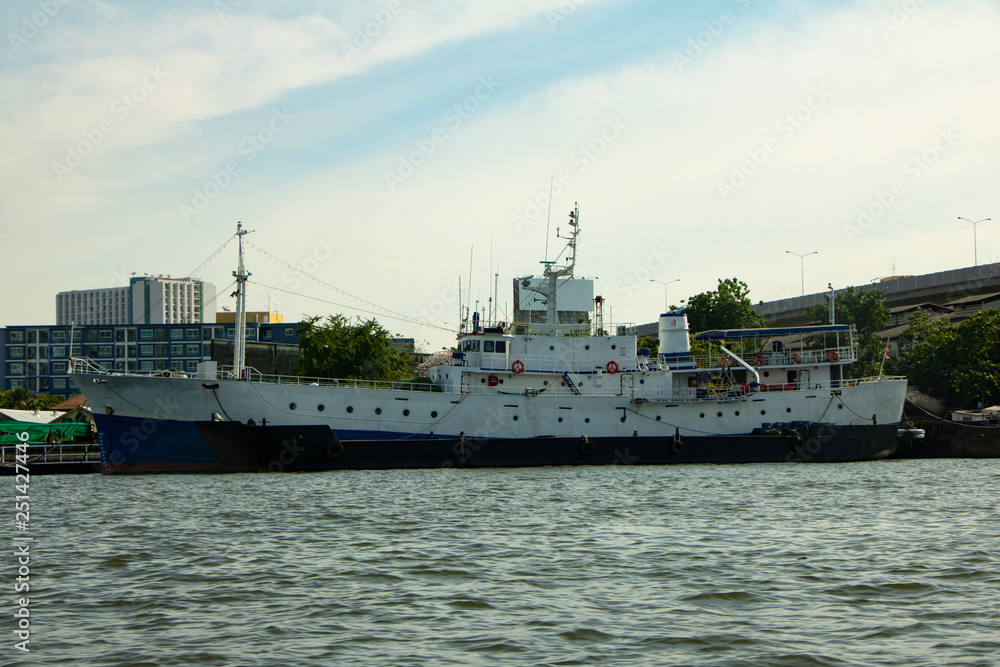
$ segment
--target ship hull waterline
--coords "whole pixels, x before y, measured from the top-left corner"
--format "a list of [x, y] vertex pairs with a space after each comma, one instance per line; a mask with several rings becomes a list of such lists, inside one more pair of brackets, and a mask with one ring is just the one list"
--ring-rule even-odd
[[891, 455], [896, 449], [896, 425], [856, 425], [804, 424], [777, 434], [653, 437], [575, 437], [563, 436], [520, 438], [421, 437], [392, 439], [352, 439], [350, 432], [339, 436], [326, 425], [250, 426], [236, 422], [172, 422], [164, 419], [155, 423], [157, 438], [124, 446], [117, 435], [150, 429], [150, 420], [130, 417], [95, 415], [102, 448], [102, 471], [109, 474], [184, 473], [297, 472], [354, 469], [476, 468], [580, 465], [655, 465], [693, 463], [832, 463], [880, 459]]

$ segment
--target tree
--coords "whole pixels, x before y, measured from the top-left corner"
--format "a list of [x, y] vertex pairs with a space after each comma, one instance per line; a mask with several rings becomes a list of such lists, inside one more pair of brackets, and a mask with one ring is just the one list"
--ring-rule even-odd
[[945, 403], [950, 408], [971, 408], [980, 404], [984, 406], [1000, 401], [1000, 356], [997, 349], [997, 331], [1000, 326], [1000, 310], [987, 310], [975, 314], [957, 325], [945, 319], [933, 320], [925, 311], [918, 311], [911, 316], [909, 329], [899, 337], [901, 355], [897, 367], [915, 387]]
[[409, 355], [393, 346], [390, 334], [374, 318], [354, 324], [343, 314], [326, 316], [325, 322], [318, 316], [304, 318], [298, 327], [300, 354], [298, 372], [305, 376], [390, 381], [408, 377], [407, 366]]
[[[852, 378], [874, 376], [879, 374], [885, 354], [886, 342], [878, 333], [885, 328], [889, 318], [889, 311], [886, 305], [884, 292], [875, 288], [856, 291], [854, 287], [849, 287], [837, 295], [835, 301], [835, 317], [837, 324], [854, 324], [858, 346], [858, 361], [847, 367], [845, 377]], [[806, 307], [806, 313], [819, 323], [829, 322], [829, 303]]]
[[734, 278], [724, 280], [718, 279], [718, 290], [699, 294], [689, 298], [686, 311], [690, 332], [696, 333], [708, 330], [737, 329], [763, 327], [765, 323], [762, 317], [752, 309], [752, 305], [748, 296], [749, 288], [745, 283]]

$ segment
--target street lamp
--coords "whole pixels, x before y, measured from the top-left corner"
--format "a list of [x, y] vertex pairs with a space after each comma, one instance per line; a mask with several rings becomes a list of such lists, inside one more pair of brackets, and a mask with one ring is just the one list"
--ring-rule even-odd
[[792, 254], [800, 257], [800, 272], [801, 282], [802, 296], [804, 296], [804, 257], [814, 254], [818, 254], [818, 251], [815, 251], [803, 254], [798, 253], [791, 251], [786, 250], [786, 254]]
[[660, 283], [664, 285], [664, 299], [665, 305], [664, 314], [670, 310], [667, 297], [667, 285], [676, 282], [680, 281], [680, 278], [669, 281], [662, 281], [654, 279], [650, 279], [651, 282], [655, 282]]
[[976, 225], [980, 222], [986, 221], [990, 221], [992, 218], [986, 218], [981, 220], [975, 221], [970, 220], [961, 216], [957, 216], [959, 220], [964, 220], [973, 224], [974, 232], [974, 256], [975, 266], [978, 266], [977, 246], [976, 229]]

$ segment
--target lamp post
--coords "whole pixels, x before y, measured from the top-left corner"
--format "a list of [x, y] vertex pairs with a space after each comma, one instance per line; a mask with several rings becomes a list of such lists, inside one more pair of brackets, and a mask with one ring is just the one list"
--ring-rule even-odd
[[664, 314], [670, 310], [668, 301], [667, 296], [667, 285], [680, 281], [680, 278], [669, 281], [662, 281], [654, 279], [650, 279], [651, 282], [655, 282], [660, 283], [664, 285], [664, 299], [665, 305]]
[[804, 257], [814, 254], [818, 254], [818, 251], [815, 251], [803, 254], [798, 253], [791, 251], [786, 250], [786, 254], [792, 254], [798, 256], [800, 259], [800, 272], [801, 284], [802, 296], [804, 296]]
[[970, 220], [961, 216], [957, 216], [959, 220], [964, 220], [968, 222], [972, 223], [974, 231], [974, 266], [978, 266], [977, 244], [976, 231], [976, 225], [981, 222], [986, 221], [990, 221], [992, 218], [987, 218], [975, 221]]

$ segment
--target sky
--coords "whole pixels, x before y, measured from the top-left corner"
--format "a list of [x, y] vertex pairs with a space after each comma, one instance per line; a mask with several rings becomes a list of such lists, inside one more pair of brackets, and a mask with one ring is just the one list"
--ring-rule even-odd
[[512, 279], [542, 273], [539, 261], [556, 257], [571, 208], [581, 208], [577, 276], [591, 278], [606, 301], [605, 322], [654, 322], [664, 306], [716, 287], [722, 277], [745, 281], [756, 303], [899, 275], [914, 275], [1000, 261], [1000, 208], [997, 165], [1000, 146], [1000, 4], [993, 0], [899, 1], [617, 0], [359, 0], [352, 2], [207, 0], [158, 3], [85, 0], [14, 0], [0, 5], [0, 211], [0, 326], [54, 324], [56, 292], [126, 285], [132, 275], [194, 276], [217, 285], [217, 309], [231, 308], [237, 220], [247, 228], [248, 310], [277, 310], [289, 323], [314, 315], [376, 316], [385, 328], [431, 351], [453, 343], [462, 303], [483, 310], [495, 289], [500, 320], [510, 315]]

